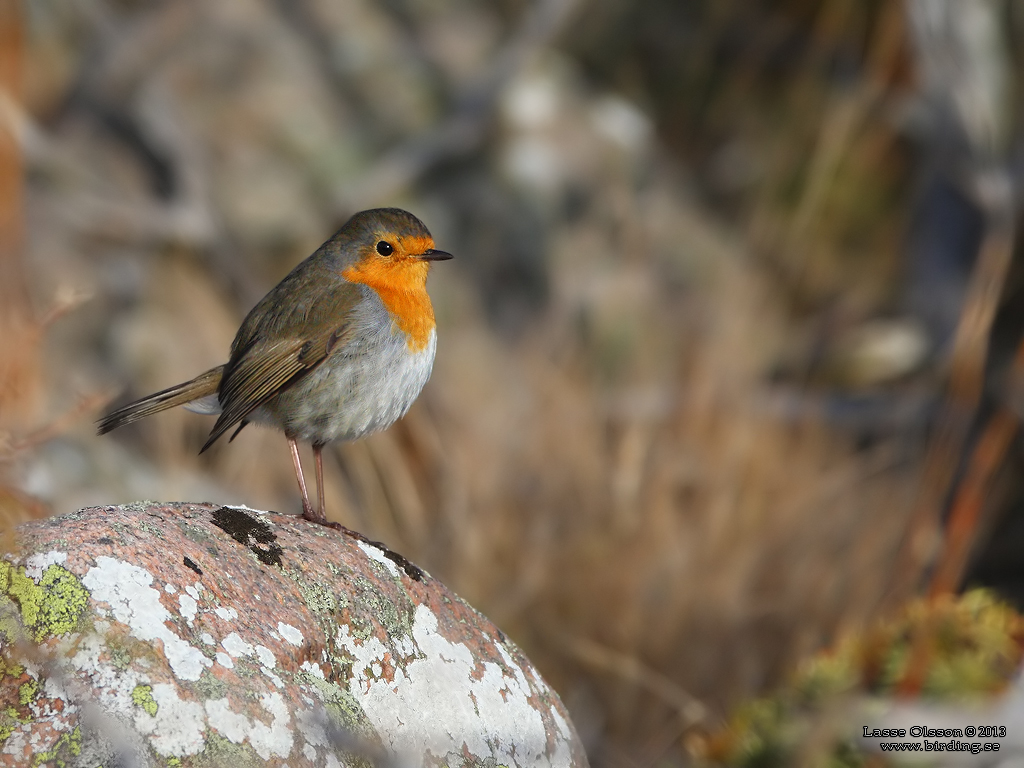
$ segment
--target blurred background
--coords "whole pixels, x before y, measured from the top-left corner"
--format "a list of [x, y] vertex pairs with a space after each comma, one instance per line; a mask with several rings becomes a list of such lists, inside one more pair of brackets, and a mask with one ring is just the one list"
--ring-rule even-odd
[[256, 301], [358, 209], [393, 204], [415, 212], [456, 260], [433, 269], [429, 284], [440, 326], [435, 374], [408, 416], [388, 432], [324, 452], [331, 516], [419, 562], [506, 630], [564, 697], [595, 767], [685, 765], [740, 702], [776, 690], [807, 657], [918, 597], [985, 584], [1019, 605], [1024, 599], [1024, 489], [1020, 435], [1024, 271], [1013, 257], [1024, 170], [1021, 60], [1024, 8], [1022, 0], [279, 0], [0, 0], [0, 510], [3, 526], [88, 505], [152, 499], [220, 502], [298, 513], [301, 507], [283, 437], [253, 428], [197, 457], [212, 421], [177, 409], [98, 439], [93, 422], [108, 407], [177, 383], [224, 361], [237, 325]]

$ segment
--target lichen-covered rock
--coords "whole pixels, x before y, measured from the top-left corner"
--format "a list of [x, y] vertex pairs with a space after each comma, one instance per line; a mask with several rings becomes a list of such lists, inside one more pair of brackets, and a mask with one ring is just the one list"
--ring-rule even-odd
[[292, 517], [238, 508], [191, 504], [143, 504], [120, 507], [96, 507], [19, 528], [18, 551], [0, 562], [0, 766], [110, 766], [389, 765], [466, 766], [586, 766], [586, 758], [562, 704], [524, 656], [497, 628], [431, 577], [384, 547]]

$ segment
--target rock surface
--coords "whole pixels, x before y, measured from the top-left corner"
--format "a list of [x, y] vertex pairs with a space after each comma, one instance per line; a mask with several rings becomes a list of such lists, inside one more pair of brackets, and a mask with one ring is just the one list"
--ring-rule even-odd
[[521, 652], [496, 627], [430, 576], [381, 546], [289, 516], [206, 504], [142, 504], [119, 507], [96, 507], [20, 527], [17, 553], [0, 560], [0, 665], [0, 765], [135, 766], [309, 765], [586, 766], [586, 758], [563, 705]]

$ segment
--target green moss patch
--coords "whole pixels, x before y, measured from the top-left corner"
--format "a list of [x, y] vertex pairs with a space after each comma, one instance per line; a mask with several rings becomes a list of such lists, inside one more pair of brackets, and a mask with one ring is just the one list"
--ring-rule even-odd
[[80, 728], [76, 726], [73, 731], [63, 733], [51, 749], [45, 752], [37, 753], [32, 760], [33, 768], [46, 764], [52, 764], [60, 768], [65, 768], [68, 764], [70, 758], [76, 757], [80, 754], [82, 749]]
[[196, 765], [212, 768], [222, 768], [222, 766], [231, 766], [235, 768], [258, 768], [266, 764], [259, 758], [248, 743], [236, 744], [215, 732], [208, 732], [206, 736], [206, 745], [202, 753], [194, 757], [191, 762]]
[[[44, 571], [38, 584], [27, 576], [23, 567], [14, 567], [8, 563], [0, 561], [0, 582], [3, 586], [6, 598], [18, 605], [21, 626], [38, 642], [49, 636], [68, 634], [76, 629], [87, 605], [89, 594], [76, 576], [60, 565], [52, 564]], [[12, 617], [8, 611], [0, 623], [0, 631], [13, 641], [20, 633], [12, 623]]]
[[21, 706], [26, 706], [35, 699], [38, 693], [39, 687], [38, 681], [34, 679], [30, 679], [19, 687], [19, 702]]
[[295, 676], [296, 682], [305, 683], [313, 687], [324, 706], [330, 719], [345, 732], [356, 734], [375, 744], [381, 743], [379, 735], [360, 705], [347, 688], [306, 672], [300, 672]]
[[145, 684], [139, 684], [133, 690], [131, 695], [133, 703], [141, 708], [150, 716], [155, 717], [158, 711], [159, 707], [152, 694], [152, 686]]
[[23, 717], [15, 707], [8, 707], [0, 711], [0, 744], [7, 740], [18, 726], [30, 722], [31, 717]]
[[825, 765], [835, 768], [891, 765], [879, 754], [869, 757], [858, 749], [857, 724], [863, 724], [863, 718], [855, 716], [860, 702], [877, 698], [914, 697], [923, 701], [986, 700], [1006, 688], [1024, 657], [1024, 617], [983, 589], [959, 595], [912, 602], [895, 618], [877, 622], [861, 632], [847, 637], [831, 650], [817, 655], [799, 669], [789, 685], [770, 697], [747, 702], [738, 707], [725, 728], [694, 740], [692, 749], [701, 764], [742, 768], [781, 768], [792, 765]]

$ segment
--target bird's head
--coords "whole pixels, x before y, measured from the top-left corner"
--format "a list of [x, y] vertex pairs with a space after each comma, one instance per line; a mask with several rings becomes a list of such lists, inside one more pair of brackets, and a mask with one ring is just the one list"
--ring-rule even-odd
[[426, 349], [435, 325], [433, 308], [425, 288], [431, 262], [453, 258], [451, 254], [436, 249], [431, 235], [421, 221], [404, 210], [388, 208], [365, 211], [352, 216], [336, 237], [348, 264], [340, 272], [347, 281], [365, 285], [374, 290], [392, 316], [396, 328], [405, 334], [412, 352]]
[[347, 235], [346, 250], [350, 251], [354, 259], [341, 273], [349, 281], [365, 284], [378, 291], [413, 291], [424, 290], [431, 263], [452, 258], [450, 253], [436, 249], [433, 238], [423, 223], [413, 215], [401, 209], [387, 208], [364, 211], [353, 216], [340, 231]]

